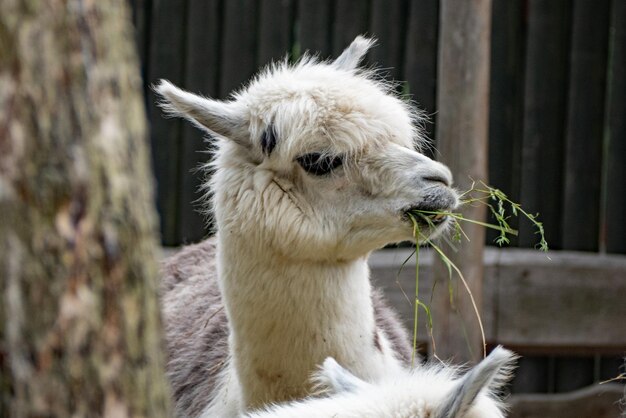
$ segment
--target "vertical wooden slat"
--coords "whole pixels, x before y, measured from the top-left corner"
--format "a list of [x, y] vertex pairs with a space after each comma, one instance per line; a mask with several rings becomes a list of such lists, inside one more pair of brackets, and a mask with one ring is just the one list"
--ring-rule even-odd
[[591, 385], [594, 381], [594, 357], [570, 357], [564, 356], [555, 359], [555, 393], [567, 392], [582, 388]]
[[594, 251], [599, 248], [599, 227], [601, 172], [605, 98], [607, 52], [608, 48], [609, 1], [585, 0], [574, 1], [570, 70], [569, 99], [566, 139], [566, 154], [563, 211], [563, 249]]
[[[138, 54], [140, 61], [142, 78], [146, 81], [147, 77], [146, 69], [148, 62], [147, 63], [150, 34], [150, 23], [152, 0], [133, 0], [130, 2], [132, 9], [133, 24], [135, 31], [135, 38]], [[144, 85], [144, 93], [147, 91], [145, 83]]]
[[297, 43], [300, 54], [308, 50], [312, 53], [319, 53], [321, 57], [325, 58], [331, 55], [332, 5], [331, 0], [298, 0], [297, 15]]
[[439, 16], [439, 0], [411, 0], [409, 4], [405, 51], [404, 74], [403, 78], [407, 83], [408, 91], [420, 109], [430, 116], [430, 122], [425, 125], [425, 135], [429, 141], [426, 152], [431, 158], [435, 154], [433, 149], [435, 144], [436, 126], [435, 122], [437, 94], [437, 59]]
[[549, 389], [549, 375], [550, 369], [549, 365], [550, 359], [545, 356], [522, 356], [518, 362], [518, 368], [516, 369], [514, 378], [511, 384], [511, 392], [515, 394], [520, 393], [547, 393]]
[[378, 39], [379, 47], [373, 49], [370, 53], [370, 61], [385, 69], [391, 78], [402, 82], [403, 74], [407, 20], [407, 16], [408, 4], [407, 0], [373, 0], [371, 5], [370, 34]]
[[626, 73], [625, 69], [626, 57], [626, 2], [622, 0], [614, 0], [612, 6], [612, 44], [610, 62], [610, 76], [608, 110], [608, 145], [606, 166], [606, 212], [604, 225], [606, 241], [606, 251], [616, 253], [626, 253], [626, 165], [623, 160], [626, 155]]
[[333, 56], [338, 56], [352, 41], [358, 35], [366, 33], [368, 29], [369, 11], [369, 1], [363, 0], [334, 0], [334, 15], [332, 45], [333, 45], [332, 52]]
[[[458, 2], [451, 0], [442, 0], [441, 5], [441, 34], [438, 79], [439, 94], [438, 99], [438, 133], [437, 140], [443, 161], [457, 177], [457, 184], [461, 189], [468, 188], [470, 181], [467, 175], [475, 179], [484, 179], [487, 173], [488, 111], [491, 8], [491, 0], [482, 0], [470, 2]], [[440, 284], [433, 293], [432, 314], [435, 323], [434, 332], [438, 355], [442, 358], [453, 358], [458, 361], [476, 361], [483, 357], [483, 348], [480, 330], [470, 298], [457, 277], [455, 281], [455, 306], [451, 306], [447, 285], [448, 271], [440, 261], [435, 267], [435, 278]], [[472, 226], [464, 229], [470, 240], [460, 244], [458, 252], [444, 250], [464, 274], [480, 315], [482, 308], [483, 282], [483, 258], [484, 228]], [[464, 216], [473, 219], [484, 219], [484, 207], [466, 207], [462, 209]]]
[[260, 3], [260, 13], [258, 51], [258, 66], [262, 66], [273, 60], [277, 61], [281, 59], [291, 52], [294, 15], [293, 17], [294, 5], [294, 0], [262, 0]]
[[[151, 129], [151, 141], [153, 161], [157, 183], [157, 206], [160, 216], [161, 231], [163, 244], [168, 245], [177, 245], [179, 241], [177, 226], [179, 158], [179, 145], [181, 141], [181, 121], [177, 119], [165, 119], [160, 110], [155, 106], [156, 98], [154, 92], [149, 92], [149, 105]], [[180, 85], [183, 81], [183, 65], [184, 59], [181, 55], [184, 51], [184, 42], [186, 18], [185, 7], [187, 3], [183, 0], [173, 1], [153, 0], [150, 44], [149, 73], [148, 84], [154, 84], [162, 77]]]
[[[523, 118], [523, 80], [525, 35], [524, 18], [524, 0], [493, 0], [491, 65], [490, 82], [489, 151], [489, 183], [500, 189], [515, 201], [519, 201], [519, 176]], [[497, 231], [490, 230], [487, 233], [487, 244], [492, 244], [497, 235]], [[511, 225], [517, 227], [516, 219], [511, 219]], [[512, 237], [511, 245], [515, 245], [518, 240]], [[495, 219], [489, 219], [493, 223]]]
[[[221, 0], [188, 0], [186, 53], [185, 68], [185, 80], [184, 87], [193, 92], [214, 97], [218, 94], [218, 81], [220, 60]], [[179, 229], [179, 238], [182, 243], [198, 241], [207, 235], [205, 227], [206, 223], [204, 217], [198, 212], [201, 205], [198, 201], [200, 197], [198, 190], [205, 174], [196, 170], [200, 164], [207, 161], [210, 156], [204, 152], [208, 147], [202, 139], [207, 136], [190, 124], [185, 122], [182, 135], [179, 187], [180, 188], [178, 217]]]
[[[600, 359], [600, 363], [598, 373], [598, 380], [601, 382], [616, 378], [618, 376], [623, 373], [626, 373], [626, 360], [622, 357], [618, 357], [602, 356]], [[620, 380], [622, 383], [626, 383], [626, 377]]]
[[223, 32], [221, 58], [220, 94], [223, 99], [233, 91], [241, 87], [244, 82], [248, 81], [257, 69], [257, 22], [258, 2], [254, 0], [228, 0], [224, 2]]
[[[570, 8], [570, 0], [528, 0], [528, 28], [525, 67], [524, 112], [520, 200], [525, 209], [533, 213], [539, 213], [544, 225], [547, 239], [551, 247], [557, 249], [562, 247], [561, 236], [561, 211], [564, 128], [566, 110]], [[519, 246], [532, 247], [538, 242], [535, 230], [529, 222], [520, 222]]]

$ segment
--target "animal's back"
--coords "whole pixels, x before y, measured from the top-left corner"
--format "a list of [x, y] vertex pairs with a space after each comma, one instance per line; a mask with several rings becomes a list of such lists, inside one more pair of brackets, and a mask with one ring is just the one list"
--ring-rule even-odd
[[223, 369], [228, 357], [228, 322], [217, 283], [217, 275], [215, 255], [216, 249], [215, 240], [211, 239], [194, 245], [187, 246], [164, 261], [162, 269], [161, 298], [168, 358], [167, 371], [179, 416], [190, 417], [198, 416], [208, 403], [216, 386], [219, 373]]
[[[167, 372], [175, 399], [178, 416], [197, 417], [213, 398], [220, 374], [226, 367], [228, 359], [228, 321], [217, 283], [216, 254], [216, 240], [209, 239], [197, 244], [186, 246], [177, 253], [164, 261], [162, 269], [161, 298], [168, 358]], [[397, 315], [386, 303], [379, 290], [373, 290], [372, 296], [378, 330], [385, 335], [392, 344], [399, 359], [408, 364], [410, 360], [411, 352], [408, 335]]]

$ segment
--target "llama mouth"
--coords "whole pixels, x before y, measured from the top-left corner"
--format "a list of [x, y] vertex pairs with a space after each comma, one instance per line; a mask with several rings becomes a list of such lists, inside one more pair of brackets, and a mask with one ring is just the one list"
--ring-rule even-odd
[[409, 221], [415, 220], [420, 227], [438, 227], [448, 221], [449, 215], [458, 205], [458, 196], [454, 190], [446, 187], [433, 187], [425, 190], [420, 200], [407, 208], [403, 212], [405, 218]]
[[412, 218], [416, 220], [420, 226], [438, 226], [442, 224], [447, 220], [448, 216], [443, 212], [447, 212], [449, 208], [437, 208], [421, 206], [413, 206], [404, 211], [404, 218], [408, 220]]

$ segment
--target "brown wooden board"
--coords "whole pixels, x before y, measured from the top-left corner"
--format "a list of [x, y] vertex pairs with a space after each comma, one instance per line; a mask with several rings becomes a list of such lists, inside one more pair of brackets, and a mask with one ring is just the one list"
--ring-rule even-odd
[[[179, 244], [177, 228], [179, 194], [179, 146], [181, 142], [182, 122], [178, 119], [165, 119], [156, 104], [155, 93], [151, 92], [148, 96], [149, 106], [149, 118], [151, 126], [151, 140], [153, 163], [157, 184], [157, 207], [160, 217], [162, 241], [166, 245]], [[161, 77], [179, 85], [183, 84], [184, 68], [184, 50], [186, 19], [186, 2], [182, 0], [176, 1], [153, 0], [151, 15], [150, 54], [147, 84], [155, 84]]]
[[619, 402], [625, 392], [622, 385], [616, 384], [596, 385], [570, 393], [549, 395], [545, 394], [529, 394], [512, 396], [507, 402], [510, 406], [509, 418], [612, 418], [617, 418], [621, 414]]
[[331, 52], [332, 10], [331, 6], [333, 3], [329, 0], [299, 0], [297, 4], [297, 10], [296, 49], [299, 54], [303, 54], [307, 50], [314, 54], [319, 54], [322, 58], [326, 58], [330, 56]]
[[606, 167], [607, 167], [605, 184], [606, 208], [604, 227], [604, 233], [607, 251], [615, 253], [626, 253], [626, 164], [623, 158], [626, 154], [626, 73], [625, 69], [626, 57], [626, 2], [622, 0], [614, 0], [611, 13], [612, 17], [612, 43], [609, 72], [610, 76], [608, 108], [608, 145]]
[[295, 0], [263, 0], [258, 3], [260, 8], [259, 13], [260, 18], [259, 25], [258, 52], [257, 63], [259, 67], [267, 64], [272, 61], [278, 61], [290, 54], [293, 40], [293, 32]]
[[354, 39], [358, 35], [366, 34], [368, 30], [368, 26], [370, 2], [362, 0], [335, 0], [334, 4], [332, 40], [332, 53], [334, 57], [338, 56]]
[[[521, 143], [522, 139], [523, 111], [525, 27], [524, 16], [524, 2], [520, 0], [494, 0], [492, 4], [492, 28], [490, 88], [489, 143], [489, 184], [500, 189], [516, 202], [520, 200], [519, 192]], [[495, 245], [494, 240], [498, 235], [496, 231], [488, 230], [486, 244]], [[514, 246], [518, 243], [516, 237], [511, 237], [511, 245]], [[511, 222], [512, 227], [517, 228], [517, 219], [513, 218]], [[489, 221], [493, 224], [495, 220], [490, 216]]]
[[[528, 23], [525, 62], [524, 110], [520, 196], [521, 204], [532, 213], [538, 213], [544, 222], [548, 243], [554, 248], [562, 248], [561, 231], [561, 211], [564, 127], [566, 111], [570, 14], [570, 0], [555, 0], [549, 1], [531, 0], [527, 2], [528, 12]], [[527, 222], [520, 222], [519, 246], [533, 247], [537, 241], [533, 226]]]
[[568, 117], [567, 117], [564, 194], [562, 220], [563, 249], [595, 251], [599, 248], [600, 191], [602, 170], [602, 153], [607, 62], [609, 14], [610, 1], [584, 0], [577, 0], [574, 4], [573, 14], [570, 71]]
[[257, 0], [229, 0], [224, 2], [223, 31], [221, 57], [220, 90], [221, 97], [225, 98], [234, 91], [242, 87], [243, 83], [247, 82], [257, 70], [257, 36], [258, 4]]
[[[370, 21], [370, 26], [369, 33], [373, 36], [378, 39], [379, 46], [373, 49], [369, 55], [369, 61], [375, 64], [383, 70], [383, 74], [388, 74], [389, 78], [403, 83], [403, 73], [406, 35], [408, 16], [408, 0], [393, 0], [389, 1], [381, 0], [373, 0], [371, 4]], [[398, 86], [398, 91], [402, 92], [402, 84]]]
[[623, 302], [626, 291], [626, 259], [622, 256], [595, 255], [573, 252], [551, 252], [545, 255], [535, 251], [510, 249], [506, 251], [500, 249], [496, 275], [487, 274], [485, 288], [489, 292], [495, 292], [497, 296], [493, 303], [492, 314], [497, 321], [493, 328], [488, 328], [490, 339], [527, 352], [544, 353], [597, 354], [621, 354], [626, 346], [626, 306]]
[[[221, 2], [217, 0], [188, 0], [185, 72], [185, 80], [184, 87], [193, 92], [212, 97], [218, 96], [219, 91], [218, 80], [219, 76], [221, 40]], [[206, 153], [207, 145], [204, 140], [209, 136], [186, 122], [183, 127], [181, 146], [181, 159], [180, 164], [178, 224], [179, 242], [186, 243], [198, 241], [207, 235], [205, 218], [199, 212], [201, 205], [198, 199], [202, 196], [198, 191], [205, 174], [197, 169], [201, 164], [206, 162], [211, 157]]]
[[[576, 356], [602, 354], [607, 355], [623, 355], [626, 344], [626, 305], [622, 302], [626, 291], [626, 256], [551, 251], [547, 254], [527, 249], [499, 249], [489, 248], [484, 252], [485, 278], [483, 298], [483, 323], [488, 344], [507, 344], [528, 356], [563, 355]], [[388, 297], [400, 312], [408, 327], [412, 326], [413, 311], [411, 302], [415, 292], [415, 261], [411, 258], [402, 269], [403, 263], [411, 253], [411, 249], [391, 249], [373, 253], [370, 262], [372, 276], [386, 291]], [[433, 282], [432, 268], [433, 260], [432, 250], [422, 248], [420, 252], [420, 299], [429, 306]], [[447, 279], [436, 285], [447, 287]]]
[[424, 133], [428, 140], [426, 154], [432, 157], [435, 156], [434, 147], [435, 146], [437, 97], [437, 61], [439, 17], [439, 0], [411, 0], [408, 5], [408, 16], [405, 45], [403, 77], [407, 84], [407, 89], [412, 99], [416, 102], [417, 106], [429, 116], [430, 121], [426, 123]]

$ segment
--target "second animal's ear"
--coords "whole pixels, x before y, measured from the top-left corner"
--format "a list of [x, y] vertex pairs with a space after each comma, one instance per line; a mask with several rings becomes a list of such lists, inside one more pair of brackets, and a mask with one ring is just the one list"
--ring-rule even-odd
[[370, 48], [375, 45], [375, 40], [361, 36], [357, 36], [354, 40], [342, 53], [338, 58], [333, 61], [333, 66], [345, 70], [352, 70], [356, 69], [358, 65]]
[[468, 411], [472, 406], [481, 391], [492, 393], [502, 388], [511, 378], [511, 373], [518, 356], [510, 351], [498, 346], [484, 359], [462, 377], [434, 414], [434, 418], [461, 418], [465, 417]]
[[185, 118], [190, 121], [196, 126], [212, 134], [238, 141], [238, 132], [244, 127], [244, 118], [238, 112], [234, 103], [210, 99], [185, 91], [177, 87], [165, 80], [162, 80], [153, 88], [162, 98], [159, 105], [168, 116], [176, 116]]
[[314, 376], [314, 380], [318, 389], [326, 393], [335, 394], [347, 392], [355, 392], [360, 389], [366, 388], [370, 386], [370, 384], [362, 380], [354, 375], [349, 371], [341, 366], [332, 358], [328, 357], [318, 371]]

